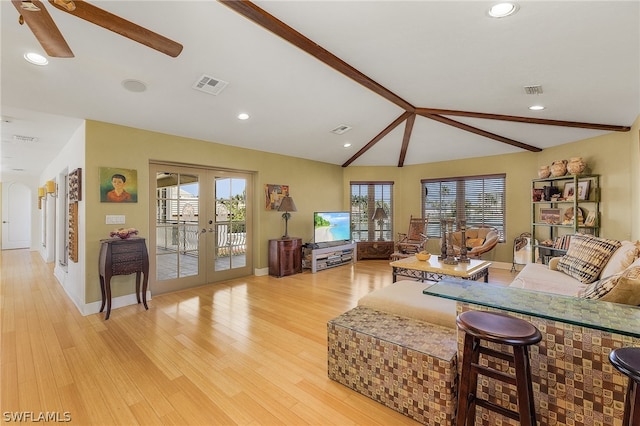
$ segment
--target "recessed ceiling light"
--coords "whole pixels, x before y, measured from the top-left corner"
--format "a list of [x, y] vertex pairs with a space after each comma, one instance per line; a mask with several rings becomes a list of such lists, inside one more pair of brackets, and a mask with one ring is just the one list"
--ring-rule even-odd
[[141, 81], [133, 79], [126, 79], [128, 80], [123, 80], [121, 84], [126, 90], [137, 93], [146, 91], [147, 87], [145, 83]]
[[236, 117], [241, 120], [246, 120], [250, 118], [249, 114], [245, 113], [241, 113]]
[[48, 64], [48, 62], [47, 58], [37, 53], [31, 52], [24, 54], [25, 61], [26, 60], [35, 65], [43, 66]]
[[346, 143], [342, 146], [345, 148], [347, 148], [351, 147], [352, 144], [350, 143]]
[[540, 105], [533, 105], [528, 108], [533, 111], [537, 111], [544, 110], [545, 108], [544, 106]]
[[489, 16], [496, 18], [501, 18], [512, 15], [517, 11], [518, 7], [515, 3], [504, 2], [502, 3], [498, 3], [494, 5], [490, 8], [488, 12]]

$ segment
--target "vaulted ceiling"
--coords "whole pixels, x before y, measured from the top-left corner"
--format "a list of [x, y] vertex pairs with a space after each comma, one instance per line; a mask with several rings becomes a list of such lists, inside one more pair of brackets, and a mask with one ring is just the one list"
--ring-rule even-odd
[[[640, 113], [640, 2], [634, 1], [570, 2], [518, 1], [518, 13], [499, 20], [486, 15], [492, 1], [295, 1], [279, 2], [151, 1], [98, 1], [90, 3], [180, 43], [184, 49], [174, 58], [43, 3], [72, 50], [74, 58], [50, 58], [47, 67], [31, 65], [22, 58], [27, 51], [45, 53], [28, 26], [18, 24], [18, 11], [9, 1], [1, 1], [2, 173], [19, 169], [35, 175], [84, 118], [342, 165], [405, 165], [542, 149], [614, 131], [626, 131]], [[204, 74], [229, 83], [218, 95], [211, 95], [191, 88]], [[122, 87], [125, 80], [141, 81], [147, 86], [145, 92], [131, 92]], [[541, 86], [542, 94], [527, 94], [527, 86]], [[345, 125], [351, 130], [337, 135], [330, 131]], [[545, 105], [543, 111], [529, 111], [532, 104]], [[242, 111], [251, 116], [242, 122], [235, 117]], [[16, 136], [37, 137], [37, 142], [27, 142]]]

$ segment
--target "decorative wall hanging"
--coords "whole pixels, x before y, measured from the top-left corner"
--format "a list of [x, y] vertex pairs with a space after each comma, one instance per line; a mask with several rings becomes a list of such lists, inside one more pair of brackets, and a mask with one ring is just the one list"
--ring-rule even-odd
[[100, 167], [100, 198], [101, 202], [118, 203], [136, 203], [138, 187], [136, 170], [105, 167]]
[[77, 263], [78, 261], [78, 202], [71, 202], [69, 205], [69, 236], [68, 234], [69, 242], [69, 253], [68, 255], [70, 260]]
[[77, 168], [69, 174], [68, 178], [69, 186], [69, 201], [72, 202], [77, 201], [81, 201], [82, 197], [82, 182], [81, 184], [82, 176], [82, 168]]
[[285, 196], [289, 196], [289, 185], [285, 185], [265, 184], [265, 206], [266, 210], [271, 210], [278, 211], [280, 204], [282, 200]]

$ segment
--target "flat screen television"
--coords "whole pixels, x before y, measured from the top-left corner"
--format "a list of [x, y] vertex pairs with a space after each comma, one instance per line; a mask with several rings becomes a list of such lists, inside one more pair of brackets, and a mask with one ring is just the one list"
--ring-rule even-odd
[[350, 230], [350, 212], [346, 211], [341, 212], [314, 212], [314, 242], [319, 243], [339, 241], [348, 241], [351, 239]]

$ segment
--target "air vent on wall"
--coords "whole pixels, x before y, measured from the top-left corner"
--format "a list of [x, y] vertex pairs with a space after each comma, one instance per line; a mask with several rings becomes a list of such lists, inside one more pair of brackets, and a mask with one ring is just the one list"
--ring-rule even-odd
[[13, 135], [12, 140], [14, 141], [12, 142], [29, 143], [33, 143], [38, 141], [37, 137], [26, 136], [22, 135]]
[[529, 95], [538, 95], [543, 93], [543, 90], [541, 85], [533, 85], [529, 86], [524, 86], [525, 93]]
[[337, 127], [331, 130], [332, 133], [339, 135], [341, 135], [352, 129], [352, 127], [344, 124], [342, 124]]
[[193, 85], [192, 87], [197, 90], [210, 94], [214, 95], [218, 95], [229, 83], [213, 77], [203, 74]]

